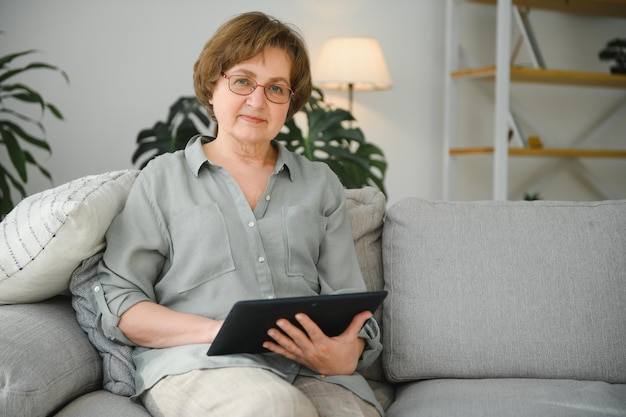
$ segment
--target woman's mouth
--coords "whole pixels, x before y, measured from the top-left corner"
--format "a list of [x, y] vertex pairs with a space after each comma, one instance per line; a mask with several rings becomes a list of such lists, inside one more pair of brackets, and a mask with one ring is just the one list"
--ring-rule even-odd
[[256, 124], [264, 122], [264, 119], [252, 115], [248, 115], [244, 114], [239, 116], [241, 117], [240, 118], [250, 123], [252, 123]]

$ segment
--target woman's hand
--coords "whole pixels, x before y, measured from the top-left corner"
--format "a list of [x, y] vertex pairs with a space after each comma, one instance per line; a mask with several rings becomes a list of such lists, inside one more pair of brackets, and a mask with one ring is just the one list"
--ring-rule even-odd
[[326, 336], [316, 324], [306, 314], [297, 314], [296, 319], [305, 331], [303, 331], [285, 319], [278, 320], [277, 325], [280, 329], [269, 329], [268, 334], [275, 342], [265, 342], [263, 346], [267, 349], [297, 362], [322, 375], [348, 375], [355, 372], [360, 357], [365, 347], [365, 341], [357, 336], [365, 323], [372, 315], [370, 311], [365, 311], [355, 316], [347, 329], [340, 335], [333, 337]]

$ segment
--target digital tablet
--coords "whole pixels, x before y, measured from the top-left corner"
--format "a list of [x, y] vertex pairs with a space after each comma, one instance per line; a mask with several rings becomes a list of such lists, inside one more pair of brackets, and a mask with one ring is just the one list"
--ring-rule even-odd
[[294, 315], [298, 313], [305, 313], [315, 322], [326, 335], [332, 337], [341, 334], [349, 325], [356, 314], [365, 311], [375, 312], [387, 295], [387, 291], [366, 292], [269, 299], [240, 301], [233, 306], [207, 353], [208, 356], [241, 353], [255, 353], [270, 352], [262, 346], [265, 341], [272, 340], [266, 333], [271, 328], [277, 328], [276, 321], [281, 318], [287, 319], [299, 327]]

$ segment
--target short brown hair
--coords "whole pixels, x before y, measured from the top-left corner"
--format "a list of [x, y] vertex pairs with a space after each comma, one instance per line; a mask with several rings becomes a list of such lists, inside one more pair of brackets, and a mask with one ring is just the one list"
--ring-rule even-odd
[[205, 45], [194, 67], [194, 85], [196, 95], [199, 101], [207, 110], [210, 117], [215, 120], [213, 107], [208, 101], [212, 99], [215, 86], [222, 73], [233, 66], [256, 56], [269, 47], [276, 47], [285, 51], [291, 62], [291, 69], [290, 80], [291, 88], [295, 93], [290, 102], [287, 117], [289, 119], [306, 104], [310, 97], [312, 88], [311, 74], [309, 58], [305, 43], [297, 29], [261, 12], [250, 12], [241, 14], [221, 25], [213, 36]]

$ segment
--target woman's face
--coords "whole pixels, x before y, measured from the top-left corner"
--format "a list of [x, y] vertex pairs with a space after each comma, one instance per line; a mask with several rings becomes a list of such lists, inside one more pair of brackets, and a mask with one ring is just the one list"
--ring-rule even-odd
[[218, 124], [218, 138], [223, 137], [249, 143], [269, 142], [278, 134], [285, 122], [290, 103], [277, 104], [267, 99], [262, 85], [282, 84], [290, 87], [291, 64], [287, 55], [282, 49], [270, 47], [260, 54], [246, 61], [241, 62], [226, 70], [225, 75], [243, 75], [260, 85], [249, 95], [238, 95], [229, 90], [229, 79], [221, 77], [216, 84], [211, 102]]

